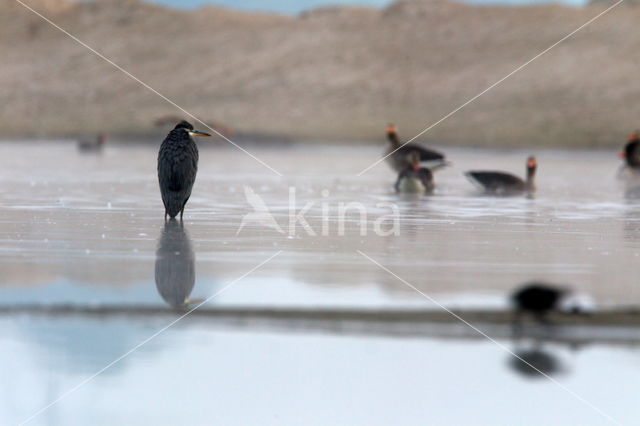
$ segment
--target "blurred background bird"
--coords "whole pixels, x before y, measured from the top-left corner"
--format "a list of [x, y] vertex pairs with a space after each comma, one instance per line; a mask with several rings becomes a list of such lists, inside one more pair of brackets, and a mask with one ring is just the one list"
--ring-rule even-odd
[[385, 154], [387, 161], [396, 172], [401, 172], [412, 165], [409, 159], [411, 154], [415, 152], [419, 158], [419, 162], [432, 170], [448, 165], [443, 154], [433, 150], [425, 148], [418, 144], [412, 143], [402, 144], [399, 139], [397, 132], [397, 127], [393, 124], [388, 124], [386, 127], [387, 138], [389, 142], [389, 146]]
[[424, 194], [432, 192], [435, 186], [433, 180], [433, 175], [429, 169], [420, 166], [420, 154], [416, 151], [412, 151], [409, 155], [409, 161], [411, 165], [399, 173], [395, 186], [395, 192]]
[[179, 213], [182, 221], [185, 206], [190, 196], [197, 172], [198, 160], [198, 150], [192, 136], [211, 136], [210, 134], [194, 129], [192, 125], [186, 121], [181, 121], [169, 133], [161, 145], [158, 156], [158, 176], [160, 189], [165, 211], [165, 221], [168, 216], [173, 219]]
[[546, 315], [555, 311], [560, 311], [562, 299], [567, 297], [571, 293], [567, 289], [552, 285], [536, 282], [531, 282], [523, 285], [512, 294], [511, 299], [518, 317], [524, 313], [532, 314], [536, 319], [542, 322], [546, 321]]
[[636, 130], [628, 135], [626, 144], [624, 150], [619, 153], [619, 157], [625, 160], [626, 166], [633, 169], [640, 169], [640, 133]]
[[532, 193], [535, 189], [535, 175], [537, 168], [537, 162], [535, 157], [531, 156], [527, 158], [526, 167], [526, 179], [524, 180], [510, 173], [499, 171], [468, 171], [464, 173], [468, 180], [479, 188], [488, 193], [499, 195], [512, 195], [524, 192]]
[[101, 152], [103, 148], [107, 138], [105, 132], [99, 132], [97, 135], [95, 140], [91, 140], [83, 139], [77, 142], [78, 149], [80, 152], [87, 153], [92, 152], [97, 153]]

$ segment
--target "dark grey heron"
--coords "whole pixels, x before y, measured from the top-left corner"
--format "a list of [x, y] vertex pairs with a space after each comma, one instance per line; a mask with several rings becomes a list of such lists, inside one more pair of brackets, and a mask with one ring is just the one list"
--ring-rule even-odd
[[186, 121], [181, 121], [167, 136], [161, 145], [158, 156], [158, 175], [161, 194], [165, 209], [165, 221], [168, 216], [173, 219], [180, 213], [180, 219], [182, 220], [184, 208], [191, 194], [192, 188], [196, 177], [198, 161], [198, 150], [192, 136], [211, 136], [210, 134], [195, 130], [191, 124]]

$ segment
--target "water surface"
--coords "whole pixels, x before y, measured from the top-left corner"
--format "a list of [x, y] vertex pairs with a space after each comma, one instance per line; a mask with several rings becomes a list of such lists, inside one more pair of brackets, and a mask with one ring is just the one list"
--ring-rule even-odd
[[[72, 143], [4, 143], [0, 145], [0, 305], [149, 306], [173, 308], [214, 295], [272, 255], [282, 253], [217, 296], [203, 307], [266, 307], [378, 309], [439, 309], [417, 292], [358, 253], [363, 251], [425, 294], [452, 308], [506, 309], [506, 294], [523, 282], [537, 278], [574, 287], [594, 309], [640, 305], [636, 276], [640, 243], [640, 201], [615, 178], [619, 163], [612, 151], [536, 151], [539, 167], [536, 197], [493, 198], [479, 194], [460, 172], [483, 167], [523, 174], [527, 152], [499, 152], [445, 148], [454, 166], [436, 173], [437, 192], [429, 197], [407, 198], [393, 194], [394, 173], [383, 163], [359, 177], [358, 173], [378, 158], [382, 149], [371, 147], [253, 147], [250, 151], [284, 174], [278, 177], [241, 152], [213, 143], [201, 149], [199, 174], [182, 226], [165, 225], [155, 172], [157, 146], [108, 145], [103, 155], [80, 155]], [[545, 378], [531, 374], [510, 355], [484, 339], [428, 337], [402, 333], [312, 328], [296, 321], [275, 327], [199, 319], [186, 319], [33, 420], [33, 424], [155, 424], [549, 424], [606, 424], [606, 419]], [[19, 315], [3, 317], [0, 323], [4, 371], [0, 415], [1, 424], [14, 424], [169, 323], [175, 316], [145, 318]], [[618, 420], [631, 425], [638, 417], [634, 396], [640, 372], [636, 346], [601, 344], [577, 347], [545, 341], [500, 339], [503, 343]], [[237, 233], [244, 216], [254, 210], [246, 197], [246, 185], [263, 200], [284, 233], [251, 220]], [[373, 222], [391, 212], [389, 205], [398, 206], [399, 235], [377, 235]], [[289, 233], [290, 188], [295, 188], [295, 211], [310, 203], [306, 218], [315, 237], [299, 224]], [[360, 202], [368, 213], [364, 236], [355, 210], [340, 220], [340, 204]]]

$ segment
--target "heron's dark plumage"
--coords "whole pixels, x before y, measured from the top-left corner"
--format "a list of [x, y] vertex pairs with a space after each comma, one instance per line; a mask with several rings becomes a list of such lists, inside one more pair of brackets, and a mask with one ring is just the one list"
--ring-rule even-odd
[[189, 134], [188, 130], [193, 130], [193, 126], [184, 120], [178, 124], [167, 136], [161, 145], [158, 157], [158, 175], [160, 188], [166, 214], [173, 218], [183, 211], [184, 207], [190, 196], [197, 172], [198, 160], [198, 150], [194, 140]]

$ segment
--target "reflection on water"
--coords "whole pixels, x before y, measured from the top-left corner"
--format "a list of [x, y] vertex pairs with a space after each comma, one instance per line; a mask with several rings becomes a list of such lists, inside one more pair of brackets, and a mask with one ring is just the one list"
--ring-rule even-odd
[[526, 348], [518, 348], [512, 351], [515, 355], [511, 356], [509, 360], [509, 367], [520, 376], [533, 379], [546, 379], [540, 372], [549, 376], [553, 376], [565, 370], [560, 361], [559, 357], [555, 356], [552, 351], [543, 347], [543, 343], [539, 341], [534, 341], [532, 347]]
[[[640, 207], [633, 191], [626, 194], [615, 178], [616, 160], [597, 152], [540, 152], [545, 169], [539, 177], [535, 199], [479, 197], [460, 172], [490, 163], [494, 168], [517, 173], [523, 153], [447, 150], [455, 165], [438, 173], [436, 194], [409, 201], [391, 193], [395, 175], [382, 164], [361, 176], [356, 174], [380, 157], [379, 147], [314, 147], [279, 149], [257, 147], [255, 153], [286, 176], [282, 178], [263, 173], [239, 151], [202, 147], [198, 181], [185, 218], [186, 230], [173, 221], [158, 229], [163, 214], [155, 174], [157, 147], [107, 145], [102, 156], [76, 156], [73, 144], [32, 145], [0, 144], [0, 259], [2, 303], [89, 305], [166, 304], [181, 309], [189, 303], [192, 292], [209, 296], [216, 277], [233, 281], [278, 249], [283, 255], [216, 298], [218, 306], [280, 307], [427, 308], [434, 308], [412, 289], [356, 253], [362, 250], [421, 291], [450, 306], [507, 309], [506, 296], [515, 284], [533, 279], [565, 283], [592, 296], [600, 306], [640, 305], [640, 289], [637, 285]], [[347, 424], [476, 424], [480, 418], [486, 424], [602, 424], [602, 420], [550, 382], [534, 386], [519, 379], [532, 373], [511, 360], [505, 369], [504, 352], [486, 340], [457, 339], [449, 332], [403, 334], [394, 321], [380, 326], [394, 337], [331, 334], [349, 327], [340, 322], [321, 322], [315, 329], [285, 318], [289, 331], [214, 330], [221, 322], [189, 317], [42, 416], [43, 421], [54, 425], [56, 409], [62, 424], [91, 424], [108, 417], [111, 424], [314, 424], [318, 418], [301, 418], [301, 414], [316, 415], [319, 401]], [[0, 424], [14, 424], [52, 399], [41, 393], [51, 376], [62, 393], [96, 370], [166, 325], [168, 318], [139, 315], [121, 318], [33, 318], [0, 320], [0, 365], [6, 366], [0, 389]], [[625, 341], [626, 327], [610, 341], [611, 329], [594, 327], [586, 336], [570, 327], [554, 332], [564, 338], [597, 341], [569, 363], [557, 342], [515, 348], [526, 361], [553, 376], [570, 366], [571, 375], [558, 375], [572, 390], [631, 425], [640, 375], [634, 346], [613, 346]], [[284, 235], [269, 227], [253, 224], [237, 231], [250, 208], [243, 185], [248, 185], [264, 200], [280, 226], [287, 230], [289, 185], [297, 186], [297, 211], [314, 202], [306, 216], [312, 229], [322, 230], [322, 191], [330, 189], [329, 236]], [[357, 221], [349, 219], [344, 237], [336, 234], [337, 202], [363, 202], [372, 218], [389, 212], [376, 206], [385, 201], [399, 205], [401, 235], [360, 235]], [[551, 410], [521, 414], [530, 408], [532, 395]], [[489, 335], [508, 342], [510, 329], [489, 331]], [[198, 289], [195, 285], [195, 246], [198, 250]], [[296, 395], [298, 411], [291, 409], [291, 395]], [[615, 383], [617, 395], [601, 384]], [[155, 290], [151, 281], [151, 269], [155, 261]], [[245, 410], [248, 399], [257, 409]], [[272, 392], [286, 383], [286, 392]]]
[[189, 297], [195, 285], [195, 257], [190, 238], [182, 223], [175, 220], [170, 220], [165, 223], [161, 233], [156, 254], [155, 271], [155, 281], [158, 292], [167, 304], [174, 308], [186, 308], [190, 302]]
[[627, 175], [623, 180], [625, 201], [627, 205], [627, 210], [625, 214], [624, 229], [625, 238], [629, 241], [636, 242], [640, 241], [640, 174], [634, 171], [632, 175]]
[[[345, 298], [345, 291], [365, 291], [374, 296], [359, 296], [360, 304], [414, 303], [415, 292], [355, 253], [364, 251], [422, 291], [435, 297], [468, 294], [497, 296], [501, 301], [515, 283], [533, 279], [566, 283], [593, 296], [599, 305], [640, 304], [640, 291], [636, 284], [640, 240], [628, 237], [638, 233], [616, 176], [617, 160], [599, 152], [542, 152], [537, 156], [546, 164], [537, 182], [536, 199], [479, 197], [460, 171], [487, 165], [517, 174], [521, 165], [522, 153], [447, 150], [455, 164], [437, 173], [438, 185], [435, 195], [407, 201], [392, 192], [394, 174], [383, 164], [360, 176], [355, 175], [380, 156], [378, 147], [339, 147], [278, 148], [260, 148], [258, 154], [286, 176], [282, 178], [258, 172], [240, 151], [202, 148], [200, 174], [184, 221], [198, 251], [198, 291], [202, 291], [209, 277], [234, 278], [246, 273], [263, 254], [284, 250], [278, 261], [261, 270], [263, 284], [256, 287], [280, 303], [314, 303], [320, 295], [335, 304]], [[151, 278], [149, 272], [158, 247], [158, 229], [162, 208], [155, 170], [157, 147], [108, 145], [101, 157], [75, 155], [75, 146], [51, 145], [0, 144], [0, 180], [8, 183], [0, 191], [0, 268], [3, 272], [2, 289], [22, 288], [33, 303], [40, 303], [46, 289], [55, 294], [64, 281], [85, 289], [94, 302], [103, 303], [106, 288], [123, 293], [137, 285], [147, 287]], [[329, 236], [308, 237], [303, 230], [290, 238], [274, 229], [256, 224], [246, 225], [238, 235], [243, 216], [252, 210], [243, 187], [248, 184], [265, 202], [284, 231], [289, 227], [289, 185], [296, 185], [297, 212], [312, 202], [305, 219], [318, 233], [323, 227], [323, 201], [330, 203]], [[376, 236], [372, 230], [363, 238], [354, 214], [346, 223], [345, 236], [337, 235], [338, 202], [360, 202], [368, 209], [370, 222], [390, 210], [377, 207], [380, 203], [397, 203], [400, 215], [400, 235]], [[163, 301], [152, 290], [146, 300], [151, 303]], [[276, 295], [279, 286], [294, 286], [296, 300], [291, 289]], [[159, 286], [164, 297], [166, 287], [176, 283], [164, 282]], [[184, 301], [167, 296], [173, 305]], [[31, 164], [43, 164], [35, 172]], [[218, 299], [221, 304], [233, 293]], [[322, 198], [327, 188], [331, 196]]]
[[[234, 330], [221, 324], [195, 319], [171, 329], [42, 414], [33, 424], [61, 425], [108, 424], [198, 425], [211, 424], [251, 424], [270, 425], [329, 424], [340, 418], [340, 424], [381, 425], [397, 424], [408, 425], [527, 425], [558, 424], [604, 425], [603, 418], [549, 380], [522, 380], [530, 374], [515, 364], [505, 368], [504, 352], [485, 339], [352, 337], [307, 332], [303, 326], [296, 330], [274, 332], [255, 329]], [[0, 351], [3, 379], [0, 383], [0, 425], [14, 425], [165, 325], [165, 320], [110, 318], [87, 322], [74, 344], [63, 338], [58, 344], [70, 346], [64, 353], [37, 344], [12, 321], [0, 319], [0, 329], [4, 350]], [[518, 348], [521, 356], [624, 424], [637, 424], [637, 415], [638, 351], [632, 346], [599, 345], [588, 347], [571, 360], [572, 375], [556, 374], [563, 370], [564, 347], [546, 342], [544, 347]], [[53, 339], [67, 333], [68, 319], [30, 318], [32, 336], [51, 335]], [[92, 340], [82, 350], [77, 345], [89, 335], [104, 341], [91, 350]], [[92, 362], [90, 370], [76, 358], [79, 351]], [[331, 408], [331, 412], [317, 412], [318, 404]], [[117, 337], [112, 349], [105, 348], [113, 339], [104, 336]], [[545, 410], [531, 409], [533, 401]], [[247, 398], [251, 398], [251, 410], [247, 410]], [[292, 410], [292, 394], [296, 403]]]

